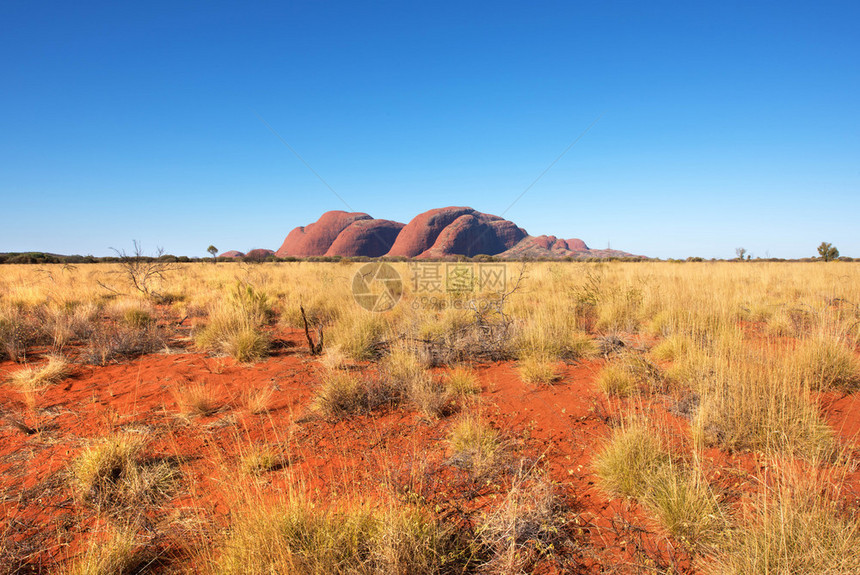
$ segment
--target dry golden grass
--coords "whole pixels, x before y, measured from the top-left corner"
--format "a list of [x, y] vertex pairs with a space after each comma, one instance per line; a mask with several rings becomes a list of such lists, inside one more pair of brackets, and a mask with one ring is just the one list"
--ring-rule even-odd
[[498, 432], [494, 429], [476, 413], [470, 412], [461, 417], [452, 427], [448, 436], [448, 442], [452, 452], [451, 461], [458, 466], [468, 469], [475, 475], [480, 477], [492, 471], [499, 459], [502, 449], [502, 443]]
[[178, 406], [181, 414], [187, 417], [194, 416], [207, 416], [216, 412], [219, 408], [218, 402], [211, 389], [205, 383], [196, 383], [182, 386], [172, 391]]
[[63, 570], [64, 575], [130, 575], [144, 569], [152, 559], [132, 528], [124, 526], [113, 529], [106, 538], [91, 537], [89, 545], [84, 553]]
[[70, 370], [67, 360], [60, 356], [51, 356], [48, 360], [48, 362], [40, 367], [29, 367], [13, 372], [10, 378], [10, 382], [15, 388], [23, 393], [28, 393], [40, 390], [50, 385], [55, 384], [69, 376]]
[[256, 415], [268, 412], [270, 410], [275, 391], [272, 387], [264, 387], [260, 388], [249, 388], [243, 392], [243, 402], [249, 413]]
[[559, 380], [559, 375], [557, 362], [547, 356], [531, 355], [521, 359], [518, 363], [518, 369], [521, 378], [525, 383], [535, 385], [547, 385]]
[[395, 507], [377, 509], [356, 505], [346, 510], [329, 511], [296, 496], [291, 496], [276, 504], [243, 506], [234, 512], [229, 534], [218, 551], [213, 550], [208, 572], [219, 575], [288, 573], [300, 575], [355, 575], [387, 573], [413, 574], [418, 575], [461, 571], [469, 566], [469, 549], [464, 548], [453, 531], [437, 523], [432, 517], [415, 509]]
[[147, 462], [143, 456], [145, 442], [142, 438], [127, 434], [114, 434], [103, 439], [86, 448], [73, 462], [71, 472], [71, 481], [77, 495], [84, 501], [92, 504], [99, 508], [109, 508], [135, 516], [142, 512], [142, 506], [157, 503], [173, 489], [176, 478], [175, 470], [168, 462]]
[[[837, 461], [841, 438], [825, 423], [817, 395], [822, 391], [856, 393], [859, 386], [860, 264], [703, 263], [543, 263], [530, 265], [522, 288], [505, 300], [504, 316], [483, 317], [451, 295], [425, 306], [404, 281], [403, 301], [392, 312], [370, 313], [354, 304], [349, 282], [358, 265], [307, 262], [244, 265], [183, 264], [166, 276], [158, 289], [162, 297], [143, 299], [118, 280], [115, 265], [3, 266], [0, 273], [0, 354], [22, 363], [34, 354], [59, 350], [74, 360], [101, 364], [176, 344], [174, 324], [193, 325], [197, 347], [251, 363], [269, 354], [270, 331], [303, 326], [297, 307], [304, 305], [313, 326], [325, 329], [324, 364], [314, 405], [323, 412], [338, 418], [393, 404], [432, 418], [446, 418], [455, 399], [478, 394], [474, 375], [456, 367], [440, 379], [428, 367], [480, 359], [518, 359], [523, 381], [544, 384], [553, 380], [558, 361], [582, 361], [603, 353], [605, 368], [595, 382], [611, 395], [637, 393], [636, 401], [671, 405], [682, 397], [694, 445], [789, 459], [798, 455], [816, 469]], [[769, 488], [738, 518], [725, 510], [693, 457], [674, 454], [646, 423], [627, 424], [615, 432], [594, 466], [608, 492], [634, 497], [658, 520], [673, 539], [697, 550], [704, 573], [848, 572], [859, 570], [850, 549], [857, 545], [857, 519], [838, 512], [833, 495], [804, 496], [796, 488]], [[403, 515], [404, 509], [336, 514], [313, 508], [308, 501], [287, 501], [272, 517], [262, 511], [237, 516], [210, 569], [215, 572], [432, 572], [441, 565], [424, 560], [443, 547], [409, 534], [432, 532], [440, 526]], [[80, 499], [105, 507], [111, 502], [157, 501], [174, 479], [169, 469], [148, 463], [130, 435], [108, 437], [85, 451], [72, 466], [71, 481]], [[502, 450], [499, 434], [473, 413], [450, 425], [452, 462], [485, 475], [497, 467]], [[524, 495], [526, 484], [510, 498], [528, 517], [540, 517], [548, 499]], [[240, 396], [251, 413], [266, 413], [272, 403], [269, 392]], [[505, 531], [516, 513], [501, 507], [483, 546]], [[22, 386], [36, 390], [52, 379], [38, 370], [21, 370]], [[269, 469], [270, 454], [262, 453], [239, 466], [254, 475]], [[405, 521], [400, 536], [381, 527], [381, 521]], [[424, 558], [403, 559], [406, 549], [435, 550]], [[187, 413], [204, 413], [210, 409], [191, 397]], [[394, 263], [404, 279], [411, 276], [406, 263]]]
[[445, 381], [446, 388], [451, 395], [461, 397], [466, 397], [479, 394], [481, 391], [480, 383], [476, 374], [469, 368], [465, 366], [457, 366], [447, 374]]
[[775, 471], [775, 482], [763, 485], [757, 499], [737, 525], [726, 533], [726, 538], [712, 555], [703, 559], [700, 566], [704, 571], [721, 575], [810, 573], [835, 575], [860, 572], [860, 555], [857, 551], [860, 540], [860, 522], [855, 514], [838, 506], [838, 493], [828, 493], [822, 486], [831, 483], [816, 473], [772, 462]]

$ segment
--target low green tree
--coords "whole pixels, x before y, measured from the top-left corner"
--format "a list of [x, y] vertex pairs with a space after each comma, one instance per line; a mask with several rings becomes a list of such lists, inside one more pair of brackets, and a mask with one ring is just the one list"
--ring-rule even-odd
[[217, 263], [216, 255], [218, 251], [218, 250], [214, 245], [210, 245], [207, 249], [207, 252], [211, 255], [213, 259], [213, 263]]
[[837, 248], [830, 243], [822, 242], [817, 249], [820, 256], [825, 262], [829, 261], [833, 261], [839, 257], [839, 252]]

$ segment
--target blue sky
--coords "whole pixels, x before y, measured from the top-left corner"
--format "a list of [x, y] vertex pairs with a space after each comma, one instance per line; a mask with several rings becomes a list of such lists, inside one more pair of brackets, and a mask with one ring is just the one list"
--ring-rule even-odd
[[[583, 238], [591, 247], [612, 247], [656, 257], [731, 257], [740, 245], [756, 256], [801, 257], [813, 255], [821, 240], [834, 243], [844, 255], [860, 256], [856, 219], [860, 209], [860, 7], [857, 2], [716, 2], [712, 4], [648, 2], [435, 2], [133, 3], [5, 2], [0, 5], [0, 192], [3, 196], [0, 250], [109, 255], [111, 247], [130, 249], [133, 239], [178, 255], [205, 256], [209, 243], [222, 249], [278, 248], [291, 228], [312, 222], [329, 209], [350, 209], [404, 222], [426, 209], [461, 204], [511, 219], [531, 233]], [[594, 126], [512, 207], [513, 200], [594, 120]], [[259, 119], [271, 125], [338, 193], [334, 195]]]

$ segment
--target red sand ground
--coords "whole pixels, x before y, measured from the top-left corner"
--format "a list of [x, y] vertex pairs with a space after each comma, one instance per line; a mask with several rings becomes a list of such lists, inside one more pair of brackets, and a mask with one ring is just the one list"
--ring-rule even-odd
[[[281, 445], [289, 461], [281, 468], [265, 474], [262, 482], [274, 486], [300, 483], [313, 501], [364, 500], [396, 493], [421, 497], [442, 515], [462, 520], [498, 504], [506, 479], [495, 479], [484, 485], [470, 483], [467, 473], [450, 465], [446, 436], [457, 415], [431, 420], [405, 406], [336, 421], [323, 419], [309, 409], [320, 366], [307, 355], [301, 331], [281, 332], [273, 355], [261, 363], [246, 365], [189, 351], [188, 338], [179, 337], [170, 344], [175, 353], [154, 354], [107, 366], [74, 365], [71, 377], [39, 394], [34, 412], [19, 393], [6, 384], [0, 389], [0, 530], [35, 567], [54, 565], [80, 553], [91, 531], [97, 528], [91, 508], [76, 500], [66, 478], [70, 463], [91, 440], [119, 431], [142, 434], [151, 440], [146, 455], [179, 459], [184, 478], [179, 492], [150, 520], [155, 524], [193, 525], [195, 521], [218, 527], [225, 524], [241, 480], [235, 472], [241, 452], [251, 445]], [[536, 387], [522, 383], [513, 361], [475, 366], [482, 385], [481, 404], [484, 415], [502, 434], [510, 451], [546, 469], [579, 517], [579, 572], [637, 572], [655, 568], [692, 571], [690, 555], [661, 531], [648, 512], [632, 501], [610, 497], [599, 488], [590, 463], [622, 413], [644, 408], [676, 432], [680, 445], [689, 439], [688, 421], [670, 414], [664, 400], [626, 402], [606, 399], [593, 382], [602, 360], [563, 366], [561, 379], [554, 385]], [[754, 475], [764, 467], [753, 454], [726, 454], [712, 448], [706, 452], [708, 476], [731, 502], [758, 488]], [[854, 448], [860, 429], [860, 395], [823, 394], [821, 404], [830, 425]], [[217, 412], [208, 416], [181, 416], [175, 389], [192, 384], [204, 384], [216, 398]], [[273, 389], [268, 413], [251, 415], [244, 398], [250, 389]], [[8, 361], [0, 364], [0, 380], [21, 367]], [[29, 436], [11, 423], [16, 418], [41, 432]], [[858, 499], [856, 476], [845, 495]], [[559, 572], [551, 565], [544, 565], [538, 572]]]

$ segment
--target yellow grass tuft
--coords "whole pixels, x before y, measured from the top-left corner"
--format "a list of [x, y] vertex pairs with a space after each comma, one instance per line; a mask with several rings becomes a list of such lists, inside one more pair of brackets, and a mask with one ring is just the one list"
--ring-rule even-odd
[[555, 361], [545, 356], [527, 356], [519, 361], [518, 369], [521, 378], [525, 383], [536, 385], [542, 384], [546, 385], [554, 382], [559, 379], [559, 375], [557, 365]]
[[46, 364], [40, 367], [27, 367], [12, 373], [10, 380], [13, 386], [21, 392], [31, 392], [40, 390], [46, 387], [57, 383], [67, 377], [70, 373], [70, 369], [67, 361], [62, 356], [51, 356]]

